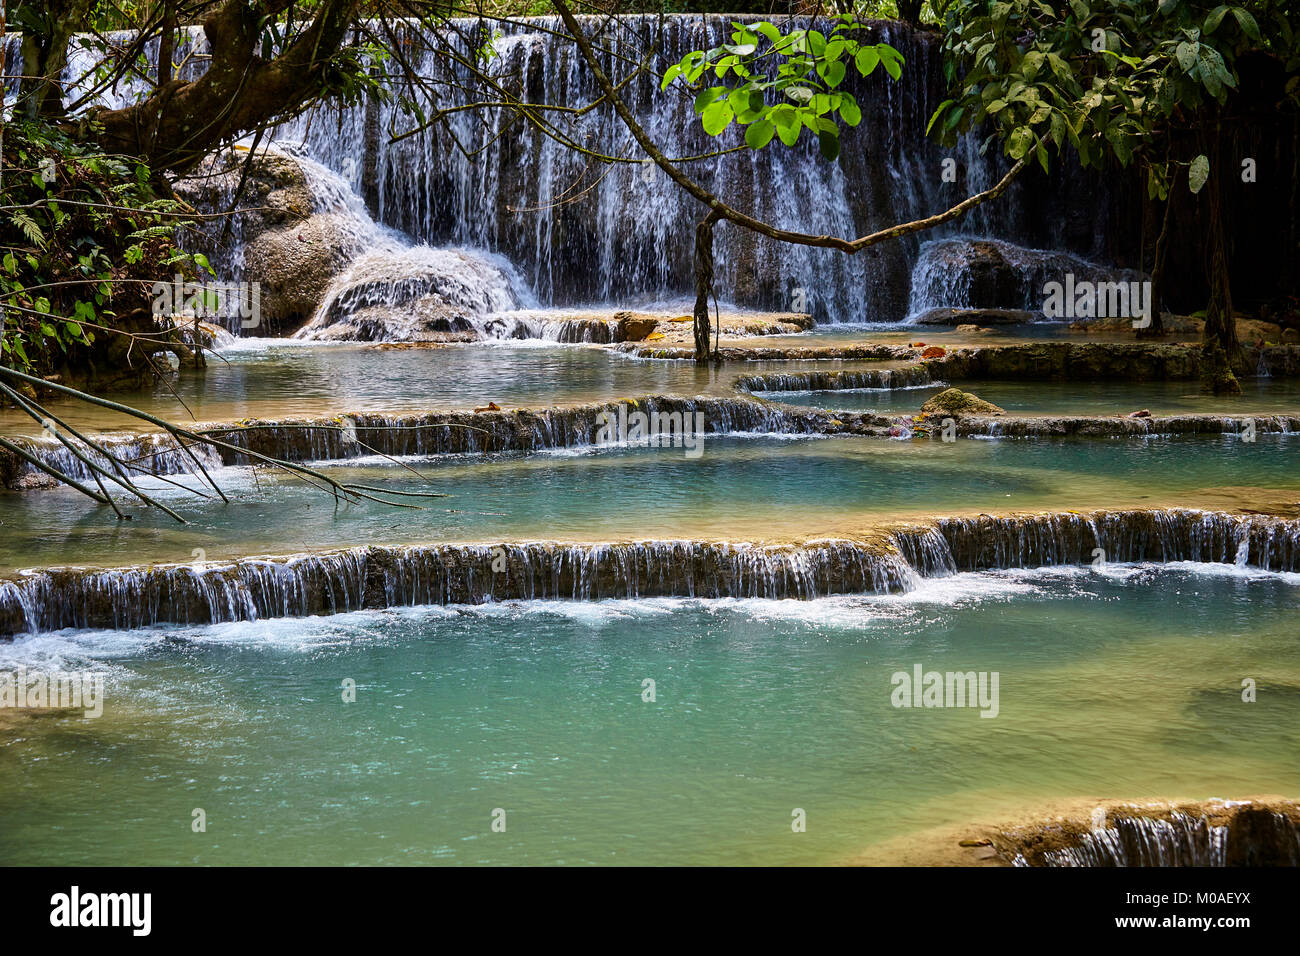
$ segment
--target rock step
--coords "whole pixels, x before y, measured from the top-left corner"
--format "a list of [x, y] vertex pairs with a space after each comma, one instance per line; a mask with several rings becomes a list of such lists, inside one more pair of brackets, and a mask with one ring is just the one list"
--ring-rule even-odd
[[879, 594], [913, 589], [921, 579], [964, 571], [1093, 563], [1099, 548], [1108, 562], [1191, 561], [1235, 564], [1273, 571], [1300, 571], [1300, 520], [1176, 509], [949, 518], [884, 527], [852, 537], [783, 544], [678, 540], [607, 543], [533, 542], [360, 547], [325, 553], [242, 559], [221, 563], [100, 569], [60, 568], [26, 571], [0, 580], [0, 636], [63, 628], [133, 628], [161, 623], [194, 624], [324, 614], [412, 605], [478, 603], [503, 600], [635, 598], [660, 596], [807, 599], [836, 594]]

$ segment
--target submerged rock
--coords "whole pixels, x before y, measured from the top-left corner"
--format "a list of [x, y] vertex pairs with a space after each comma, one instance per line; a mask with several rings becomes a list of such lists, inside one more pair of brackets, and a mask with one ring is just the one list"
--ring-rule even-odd
[[1001, 415], [1004, 411], [999, 406], [956, 388], [948, 388], [928, 400], [922, 407], [922, 414], [977, 415]]
[[1040, 314], [1031, 311], [1014, 309], [973, 309], [941, 308], [927, 311], [914, 319], [915, 324], [941, 326], [952, 325], [957, 326], [959, 332], [963, 329], [983, 329], [990, 326], [1000, 326], [1032, 323], [1041, 318]]

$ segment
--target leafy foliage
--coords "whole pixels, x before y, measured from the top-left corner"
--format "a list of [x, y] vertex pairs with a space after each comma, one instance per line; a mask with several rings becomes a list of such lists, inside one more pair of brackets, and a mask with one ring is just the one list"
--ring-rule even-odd
[[1237, 58], [1251, 47], [1272, 48], [1284, 57], [1291, 72], [1298, 66], [1293, 27], [1284, 2], [1269, 1], [1235, 5], [1189, 0], [1134, 3], [1129, 0], [1075, 0], [1052, 4], [1036, 0], [953, 0], [948, 4], [944, 40], [948, 78], [956, 93], [937, 108], [929, 125], [950, 146], [960, 134], [989, 122], [993, 128], [984, 146], [997, 139], [1008, 156], [1017, 160], [1033, 152], [1045, 170], [1049, 167], [1049, 149], [1075, 148], [1083, 165], [1100, 165], [1112, 157], [1124, 166], [1139, 159], [1147, 169], [1150, 195], [1166, 197], [1174, 170], [1167, 158], [1167, 135], [1173, 127], [1189, 128], [1199, 110], [1221, 104], [1238, 85]]
[[43, 373], [84, 360], [102, 338], [121, 326], [127, 313], [150, 309], [152, 282], [175, 272], [190, 274], [208, 264], [202, 256], [190, 256], [174, 248], [176, 230], [187, 224], [182, 204], [156, 196], [147, 166], [135, 160], [104, 154], [72, 140], [52, 126], [32, 121], [5, 125], [3, 165], [4, 206], [0, 206], [0, 362], [10, 368]]
[[829, 35], [813, 29], [795, 29], [784, 33], [772, 22], [732, 23], [730, 42], [706, 51], [691, 51], [665, 71], [661, 86], [665, 90], [676, 80], [698, 92], [693, 105], [705, 132], [718, 137], [734, 122], [745, 127], [745, 140], [750, 149], [763, 149], [776, 137], [789, 148], [795, 146], [806, 129], [816, 136], [823, 156], [834, 161], [840, 151], [840, 124], [852, 127], [861, 123], [862, 111], [854, 96], [840, 87], [852, 70], [865, 77], [881, 67], [894, 80], [899, 80], [904, 57], [888, 43], [862, 43], [852, 35], [862, 29], [852, 15], [837, 16]]

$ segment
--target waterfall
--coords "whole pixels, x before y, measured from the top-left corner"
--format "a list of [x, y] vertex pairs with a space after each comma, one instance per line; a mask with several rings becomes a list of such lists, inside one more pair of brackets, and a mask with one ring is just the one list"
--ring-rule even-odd
[[[271, 135], [287, 149], [303, 143], [307, 155], [342, 177], [353, 197], [363, 197], [378, 223], [431, 247], [488, 250], [514, 265], [529, 296], [543, 306], [680, 299], [693, 294], [692, 247], [700, 206], [650, 163], [606, 104], [585, 113], [546, 113], [587, 155], [550, 139], [510, 110], [449, 111], [437, 123], [414, 133], [415, 119], [400, 114], [400, 97], [368, 98], [354, 106], [323, 105], [285, 123]], [[952, 150], [942, 149], [924, 135], [928, 120], [945, 93], [937, 36], [894, 22], [875, 22], [864, 39], [894, 44], [906, 57], [900, 81], [890, 81], [882, 70], [844, 83], [863, 108], [863, 124], [844, 134], [842, 156], [832, 164], [819, 159], [815, 142], [734, 152], [683, 165], [695, 179], [741, 209], [785, 229], [852, 237], [941, 211], [998, 180], [1009, 165], [974, 132]], [[899, 321], [910, 312], [920, 242], [912, 237], [853, 255], [759, 240], [751, 234], [724, 224], [715, 239], [718, 296], [739, 306], [813, 313], [818, 321]], [[523, 101], [573, 110], [599, 99], [600, 90], [555, 17], [538, 17], [510, 25], [463, 18], [427, 32], [403, 54], [434, 89], [437, 110], [502, 99], [501, 94], [438, 51], [473, 57], [485, 47], [493, 82]], [[986, 204], [931, 235], [988, 237], [1037, 247], [1053, 245], [1096, 258], [1108, 254], [1106, 185], [1068, 159], [1048, 179], [1031, 170], [998, 202]], [[602, 29], [602, 66], [617, 82], [655, 46], [647, 65], [659, 73], [690, 50], [708, 48], [728, 40], [733, 17], [718, 15], [581, 17], [589, 34]], [[742, 142], [736, 128], [717, 140], [704, 133], [683, 89], [658, 90], [658, 76], [644, 75], [623, 87], [624, 99], [670, 158], [698, 157]], [[74, 38], [64, 79], [71, 100], [88, 83], [94, 55]], [[183, 32], [181, 77], [191, 79], [204, 69], [207, 40], [195, 26]], [[147, 88], [131, 75], [99, 97], [108, 106], [126, 106]], [[14, 74], [21, 72], [16, 38], [6, 40]], [[156, 66], [157, 40], [141, 51], [145, 61]], [[955, 275], [927, 280], [926, 287], [963, 282]], [[590, 153], [630, 160], [603, 166]], [[130, 34], [110, 33], [109, 43], [125, 45]], [[398, 34], [424, 28], [399, 23]]]
[[[548, 408], [526, 408], [480, 412], [425, 412], [409, 414], [351, 412], [331, 417], [195, 424], [236, 449], [197, 445], [186, 451], [165, 433], [105, 433], [94, 436], [100, 445], [133, 464], [133, 474], [176, 475], [196, 473], [195, 457], [208, 469], [253, 463], [240, 449], [292, 462], [331, 462], [377, 455], [400, 457], [518, 453], [523, 454], [598, 446], [601, 414], [617, 418], [621, 401]], [[906, 421], [865, 413], [784, 406], [746, 397], [691, 398], [644, 396], [629, 400], [652, 421], [657, 416], [680, 416], [686, 422], [701, 414], [706, 435], [837, 435], [892, 436]], [[1137, 419], [1109, 417], [956, 418], [957, 436], [1002, 438], [1240, 435], [1246, 422], [1253, 423], [1255, 434], [1300, 434], [1300, 416], [1227, 416], [1187, 415]], [[912, 388], [936, 384], [923, 367], [889, 370], [777, 373], [739, 378], [740, 391], [762, 394], [832, 389]], [[90, 482], [94, 477], [87, 464], [55, 439], [14, 437], [12, 441], [33, 457], [71, 477]], [[0, 450], [0, 488], [53, 488], [54, 480], [7, 450]], [[83, 448], [82, 453], [104, 467], [111, 466], [101, 455]], [[929, 433], [932, 439], [943, 438], [937, 428]]]
[[1014, 866], [1077, 867], [1173, 867], [1300, 866], [1300, 829], [1294, 803], [1279, 808], [1250, 802], [1226, 803], [1212, 801], [1207, 804], [1147, 810], [1128, 809], [1096, 811], [1103, 822], [1085, 829], [1067, 821], [1020, 829], [999, 836]]
[[[548, 408], [412, 414], [350, 413], [336, 417], [200, 424], [193, 426], [239, 449], [294, 462], [325, 462], [359, 458], [379, 454], [393, 457], [472, 454], [531, 453], [599, 445], [602, 414], [617, 420], [623, 401]], [[706, 435], [760, 434], [810, 435], [821, 434], [887, 435], [891, 422], [873, 415], [788, 408], [744, 397], [696, 398], [646, 396], [626, 400], [650, 420], [673, 419], [679, 424], [701, 415]], [[198, 471], [190, 457], [170, 436], [157, 433], [143, 434], [111, 433], [95, 438], [102, 446], [136, 465], [140, 474], [171, 475]], [[13, 439], [31, 455], [72, 477], [92, 480], [90, 468], [54, 438]], [[37, 487], [53, 481], [7, 451], [0, 451], [0, 487]], [[191, 446], [205, 468], [249, 465], [252, 459], [236, 450]]]
[[[607, 106], [581, 116], [547, 114], [588, 151], [636, 161], [605, 166], [554, 141], [505, 110], [449, 112], [442, 123], [391, 143], [384, 136], [412, 130], [393, 103], [371, 101], [353, 108], [323, 107], [284, 125], [277, 135], [304, 143], [312, 156], [339, 172], [369, 201], [379, 220], [426, 243], [491, 249], [516, 264], [536, 299], [544, 305], [674, 299], [691, 293], [693, 228], [701, 207], [648, 161]], [[854, 236], [938, 212], [997, 181], [1007, 165], [972, 134], [953, 151], [938, 148], [923, 132], [943, 93], [937, 38], [896, 23], [875, 23], [870, 37], [896, 45], [906, 58], [902, 80], [892, 83], [882, 72], [845, 82], [864, 108], [862, 126], [845, 132], [842, 159], [826, 164], [810, 141], [790, 150], [777, 143], [758, 153], [746, 150], [683, 165], [701, 184], [756, 216], [779, 226], [816, 234]], [[739, 305], [786, 311], [811, 311], [819, 321], [896, 321], [907, 315], [918, 243], [910, 239], [851, 256], [828, 250], [757, 241], [753, 235], [724, 224], [715, 241], [718, 295]], [[576, 109], [599, 98], [601, 92], [554, 17], [488, 28], [476, 20], [453, 21], [453, 30], [433, 40], [464, 54], [483, 43], [491, 50], [490, 71], [512, 93], [525, 101]], [[1097, 182], [1070, 166], [1056, 173], [1051, 191], [1035, 172], [1013, 185], [1009, 196], [979, 208], [937, 235], [988, 235], [1031, 244], [1066, 242], [1079, 253], [1105, 252]], [[687, 52], [727, 41], [732, 17], [684, 14], [620, 17], [604, 35], [603, 66], [616, 81], [657, 41], [660, 51], [649, 63], [660, 72]], [[637, 118], [671, 157], [700, 156], [741, 142], [735, 129], [718, 141], [704, 134], [682, 90], [659, 91], [656, 76], [641, 76], [622, 91]], [[438, 84], [438, 107], [450, 110], [472, 101], [500, 99], [500, 95], [421, 44], [409, 51], [416, 71]], [[945, 159], [956, 160], [957, 182], [945, 181]], [[603, 21], [582, 18], [589, 32]]]
[[771, 373], [741, 377], [734, 385], [737, 390], [743, 392], [784, 392], [874, 390], [904, 389], [937, 385], [927, 368], [921, 364], [893, 369], [814, 371], [787, 373]]
[[1266, 571], [1300, 571], [1300, 521], [1174, 509], [1007, 517], [949, 518], [891, 528], [858, 537], [821, 540], [794, 545], [685, 541], [574, 544], [539, 542], [353, 548], [329, 553], [241, 559], [221, 563], [113, 569], [60, 568], [28, 571], [0, 580], [0, 637], [60, 628], [132, 628], [161, 623], [208, 623], [426, 604], [454, 604], [509, 600], [664, 597], [808, 599], [840, 594], [880, 594], [913, 590], [921, 580], [966, 571], [1090, 563], [1097, 547], [1109, 562], [1194, 562], [1241, 563]]
[[927, 314], [946, 309], [994, 309], [1041, 313], [1045, 298], [1044, 285], [1049, 282], [1064, 282], [1066, 274], [1073, 274], [1076, 281], [1101, 282], [1133, 282], [1141, 277], [1135, 272], [1111, 269], [1068, 252], [1050, 249], [1028, 249], [1003, 240], [985, 239], [974, 240], [947, 238], [924, 241], [911, 276], [908, 315], [911, 321], [923, 320]]

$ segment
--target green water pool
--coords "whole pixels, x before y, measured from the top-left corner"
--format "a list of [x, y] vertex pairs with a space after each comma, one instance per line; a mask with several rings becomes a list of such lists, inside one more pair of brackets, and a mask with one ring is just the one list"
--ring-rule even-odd
[[[0, 667], [86, 669], [107, 678], [104, 716], [19, 719], [0, 738], [0, 861], [11, 864], [374, 864], [381, 863], [670, 864], [831, 863], [852, 861], [891, 841], [923, 843], [931, 831], [972, 821], [994, 823], [1032, 807], [1065, 799], [1231, 796], [1300, 790], [1300, 647], [1295, 628], [1300, 579], [1215, 566], [1111, 567], [1104, 573], [1084, 569], [970, 574], [932, 581], [911, 595], [795, 602], [655, 600], [422, 609], [211, 627], [114, 632], [57, 632], [0, 646]], [[897, 709], [891, 703], [893, 673], [924, 670], [999, 672], [998, 716], [986, 720], [973, 708]], [[1240, 689], [1247, 676], [1258, 681], [1258, 702], [1242, 703]], [[206, 813], [207, 832], [192, 832], [193, 810]], [[791, 830], [796, 808], [806, 813], [806, 833]], [[346, 679], [356, 681], [356, 702], [341, 699]], [[505, 832], [492, 832], [496, 810], [505, 810]]]
[[1300, 437], [1262, 434], [1253, 443], [1230, 437], [1089, 440], [895, 440], [864, 438], [707, 437], [697, 459], [678, 448], [607, 448], [528, 456], [444, 458], [413, 463], [426, 480], [386, 461], [328, 466], [331, 474], [396, 489], [432, 488], [452, 495], [421, 510], [399, 510], [370, 503], [336, 506], [330, 496], [289, 477], [254, 477], [248, 469], [224, 468], [215, 474], [233, 501], [190, 499], [155, 479], [146, 483], [191, 521], [183, 527], [156, 510], [133, 506], [125, 523], [69, 490], [0, 493], [0, 569], [69, 564], [123, 566], [208, 559], [386, 543], [539, 539], [616, 540], [684, 537], [723, 540], [765, 540], [848, 533], [896, 516], [1039, 510], [1186, 505], [1214, 508], [1256, 507], [1264, 502], [1250, 489], [1300, 490]]

